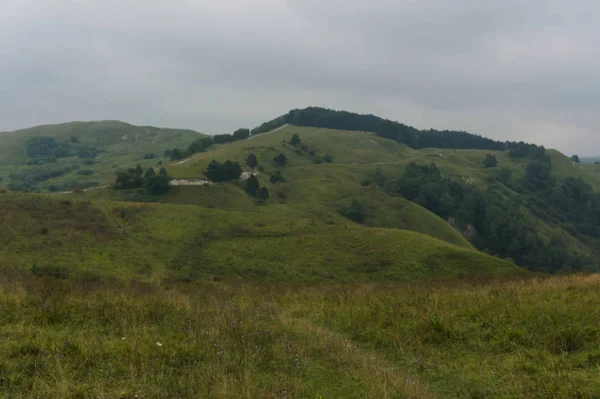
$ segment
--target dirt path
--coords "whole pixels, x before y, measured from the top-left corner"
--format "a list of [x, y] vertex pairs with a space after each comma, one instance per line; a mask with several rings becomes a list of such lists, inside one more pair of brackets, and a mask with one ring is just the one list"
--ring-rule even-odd
[[[102, 186], [94, 187], [82, 190], [84, 192], [92, 191], [102, 189], [110, 187], [108, 186], [110, 185], [106, 185]], [[75, 192], [73, 191], [64, 191], [66, 192], [61, 192], [51, 193], [54, 194], [71, 194]]]

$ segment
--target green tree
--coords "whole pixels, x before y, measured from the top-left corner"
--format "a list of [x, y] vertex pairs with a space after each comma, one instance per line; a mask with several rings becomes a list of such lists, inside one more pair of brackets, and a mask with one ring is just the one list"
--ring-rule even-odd
[[267, 200], [270, 196], [270, 195], [269, 191], [267, 187], [262, 187], [259, 192], [259, 197], [263, 200]]
[[571, 158], [571, 160], [575, 163], [579, 163], [581, 162], [579, 156], [577, 155], [573, 155]]
[[287, 164], [287, 157], [283, 154], [281, 153], [278, 155], [273, 159], [276, 165], [283, 167]]
[[301, 144], [301, 140], [298, 134], [293, 134], [293, 135], [290, 141], [290, 144], [294, 146], [297, 146]]
[[260, 185], [258, 180], [255, 175], [251, 175], [246, 181], [245, 189], [246, 193], [253, 197], [257, 197], [259, 195]]
[[168, 176], [160, 174], [161, 175], [155, 175], [150, 177], [146, 179], [145, 185], [148, 192], [153, 195], [160, 195], [164, 194], [168, 192], [170, 188], [170, 180]]
[[239, 129], [234, 132], [233, 135], [234, 140], [240, 140], [248, 138], [250, 135], [250, 131], [251, 130], [242, 128], [243, 129]]
[[144, 179], [147, 179], [151, 177], [156, 175], [156, 174], [153, 168], [151, 167], [149, 168], [148, 168], [144, 174]]
[[177, 148], [170, 150], [170, 157], [172, 161], [179, 160], [183, 157], [183, 152], [181, 149]]
[[255, 169], [257, 166], [258, 168], [258, 162], [257, 158], [254, 153], [250, 153], [252, 154], [249, 154], [246, 160], [246, 163], [250, 168]]

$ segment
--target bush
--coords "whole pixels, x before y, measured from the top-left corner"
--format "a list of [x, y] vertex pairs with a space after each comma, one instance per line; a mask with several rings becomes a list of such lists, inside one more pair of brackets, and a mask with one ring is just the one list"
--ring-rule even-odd
[[270, 182], [273, 183], [285, 182], [285, 178], [284, 177], [280, 171], [276, 171], [270, 178]]
[[497, 166], [498, 162], [495, 155], [491, 154], [486, 154], [486, 156], [484, 160], [484, 165], [486, 168], [493, 167]]
[[357, 199], [353, 199], [350, 205], [342, 207], [339, 211], [343, 216], [355, 222], [360, 223], [364, 223], [366, 217], [366, 213], [365, 208], [363, 202]]
[[81, 170], [77, 171], [77, 175], [85, 176], [89, 176], [94, 174], [95, 172], [92, 170], [86, 169]]
[[333, 157], [331, 155], [327, 154], [326, 153], [323, 157], [323, 161], [324, 161], [328, 163], [332, 163], [333, 161]]

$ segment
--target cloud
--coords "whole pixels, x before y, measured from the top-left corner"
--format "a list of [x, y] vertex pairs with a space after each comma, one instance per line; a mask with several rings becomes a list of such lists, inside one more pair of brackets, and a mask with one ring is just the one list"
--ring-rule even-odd
[[404, 1], [378, 0], [225, 0], [219, 1], [161, 0], [5, 0], [0, 3], [0, 129], [19, 128], [36, 124], [89, 119], [120, 119], [134, 123], [193, 128], [204, 132], [226, 132], [242, 126], [251, 127], [294, 108], [315, 105], [376, 114], [420, 127], [463, 129], [498, 139], [522, 139], [581, 154], [600, 154], [600, 139], [594, 132], [599, 123], [600, 81], [597, 77], [600, 53], [594, 41], [600, 32], [595, 21], [600, 5], [586, 0], [571, 4], [556, 0], [542, 1], [408, 0]]

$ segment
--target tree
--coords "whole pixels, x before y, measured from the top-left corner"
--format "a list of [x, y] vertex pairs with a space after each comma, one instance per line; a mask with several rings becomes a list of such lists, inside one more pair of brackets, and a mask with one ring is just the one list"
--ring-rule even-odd
[[334, 162], [333, 161], [333, 157], [331, 155], [327, 154], [326, 153], [323, 157], [323, 161], [327, 162], [328, 163]]
[[181, 149], [177, 148], [170, 150], [170, 158], [172, 161], [179, 160], [183, 157], [183, 152]]
[[487, 153], [485, 158], [484, 161], [484, 165], [486, 168], [493, 167], [497, 166], [498, 162], [495, 155]]
[[149, 176], [146, 180], [145, 184], [148, 192], [153, 195], [160, 195], [164, 194], [169, 191], [170, 187], [170, 180], [168, 176], [160, 174], [161, 175], [157, 175]]
[[240, 140], [248, 138], [250, 135], [250, 131], [251, 130], [242, 128], [243, 129], [239, 129], [234, 132], [233, 135], [234, 140]]
[[137, 164], [135, 169], [133, 172], [133, 180], [135, 187], [139, 187], [143, 185], [144, 181], [143, 176], [144, 173], [142, 168], [140, 164]]
[[151, 167], [149, 168], [148, 168], [144, 174], [144, 179], [148, 179], [148, 178], [156, 175], [156, 174], [153, 168]]
[[273, 159], [276, 165], [283, 167], [287, 164], [287, 157], [283, 154], [281, 153]]
[[260, 185], [258, 180], [255, 175], [251, 175], [247, 180], [246, 183], [245, 190], [249, 195], [253, 197], [257, 197], [259, 195]]
[[250, 154], [249, 154], [246, 160], [246, 163], [250, 168], [255, 169], [258, 165], [258, 161], [256, 156], [252, 153]]
[[293, 135], [290, 141], [290, 144], [294, 146], [297, 146], [301, 144], [301, 140], [298, 134], [293, 134]]
[[573, 155], [571, 158], [571, 160], [575, 163], [581, 163], [580, 159], [578, 155]]
[[270, 196], [270, 195], [269, 191], [267, 187], [262, 187], [259, 192], [259, 197], [263, 200], [267, 200]]
[[161, 169], [160, 167], [159, 174], [159, 175], [163, 176], [167, 176], [167, 172], [165, 168], [163, 166]]

